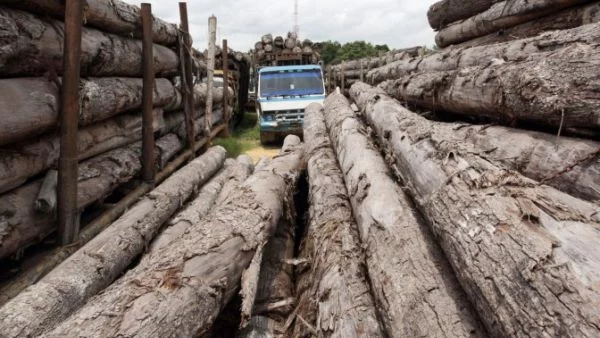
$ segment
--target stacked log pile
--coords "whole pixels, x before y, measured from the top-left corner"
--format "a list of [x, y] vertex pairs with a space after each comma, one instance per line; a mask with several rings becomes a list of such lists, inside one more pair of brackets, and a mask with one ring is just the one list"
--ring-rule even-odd
[[275, 65], [275, 57], [279, 55], [302, 54], [305, 59], [306, 57], [308, 63], [315, 64], [320, 60], [319, 44], [315, 43], [308, 39], [301, 40], [294, 32], [288, 32], [286, 36], [278, 36], [274, 37], [270, 34], [263, 35], [260, 40], [255, 43], [253, 51], [255, 64], [263, 66], [268, 66]]
[[373, 69], [379, 68], [397, 61], [409, 59], [423, 55], [425, 50], [421, 47], [411, 47], [413, 48], [397, 49], [378, 56], [363, 58], [356, 60], [344, 61], [338, 64], [326, 68], [326, 76], [330, 91], [336, 87], [343, 88], [345, 92], [349, 89], [351, 85], [358, 81], [365, 81], [368, 72]]
[[[7, 1], [0, 8], [0, 29], [5, 37], [0, 58], [0, 156], [0, 259], [20, 258], [28, 247], [50, 237], [55, 229], [56, 191], [56, 169], [60, 151], [59, 121], [62, 79], [64, 31], [64, 1], [29, 0], [25, 1]], [[142, 106], [142, 62], [141, 17], [139, 8], [120, 1], [92, 0], [84, 3], [85, 17], [82, 39], [79, 130], [77, 136], [77, 146], [79, 155], [78, 194], [78, 209], [82, 212], [91, 205], [100, 205], [104, 199], [126, 184], [136, 181], [141, 171]], [[176, 46], [179, 32], [176, 26], [154, 17], [153, 22], [153, 44], [155, 80], [153, 96], [156, 169], [160, 171], [183, 150], [185, 137], [183, 103], [180, 86], [175, 84], [174, 77], [179, 71], [179, 58]], [[207, 86], [199, 83], [194, 89], [197, 122], [202, 123]], [[223, 120], [222, 88], [212, 88], [215, 93], [214, 120], [217, 124]], [[199, 132], [198, 138], [207, 137]]]

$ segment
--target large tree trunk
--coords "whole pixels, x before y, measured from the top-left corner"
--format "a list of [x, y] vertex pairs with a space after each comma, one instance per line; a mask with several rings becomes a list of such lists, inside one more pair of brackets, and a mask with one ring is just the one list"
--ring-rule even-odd
[[[38, 174], [56, 165], [59, 157], [60, 147], [60, 135], [52, 134], [24, 144], [6, 146], [0, 149], [0, 193], [5, 192], [22, 184], [29, 178]], [[113, 149], [125, 146], [141, 139], [142, 119], [141, 114], [127, 114], [79, 130], [77, 137], [77, 144], [79, 155], [78, 160], [82, 161]], [[154, 130], [166, 133], [161, 110], [156, 108]]]
[[481, 116], [505, 123], [512, 124], [518, 121], [523, 121], [553, 128], [557, 130], [568, 128], [584, 128], [598, 132], [600, 128], [600, 98], [597, 86], [600, 70], [596, 65], [600, 52], [600, 41], [588, 44], [579, 43], [557, 51], [537, 54], [522, 62], [509, 62], [499, 61], [486, 66], [464, 68], [458, 71], [419, 73], [403, 77], [397, 80], [379, 84], [391, 95], [398, 99], [426, 109], [447, 111], [462, 115]]
[[484, 12], [475, 15], [463, 21], [458, 22], [441, 29], [436, 36], [436, 44], [440, 47], [444, 47], [489, 34], [504, 29], [554, 13], [568, 7], [590, 2], [590, 0], [508, 0], [496, 3]]
[[[300, 265], [297, 274], [298, 315], [308, 322], [316, 329], [318, 337], [356, 338], [365, 337], [383, 337], [383, 332], [380, 326], [374, 301], [370, 289], [367, 274], [365, 270], [365, 256], [362, 251], [356, 222], [353, 215], [342, 173], [338, 165], [326, 128], [321, 105], [312, 104], [306, 108], [304, 124], [304, 134], [308, 163], [308, 172], [310, 191], [310, 204], [308, 228], [301, 245], [299, 259], [306, 260], [306, 265]], [[310, 335], [310, 330], [297, 319], [293, 337], [305, 337]]]
[[[44, 179], [42, 178], [0, 196], [0, 219], [2, 224], [0, 243], [0, 258], [3, 258], [17, 251], [37, 242], [55, 230], [54, 213], [47, 214], [36, 211], [35, 206]], [[108, 195], [118, 187], [134, 178], [141, 170], [141, 142], [126, 147], [113, 150], [80, 163], [78, 170], [78, 189], [77, 204], [79, 211]], [[156, 151], [157, 167], [165, 163], [179, 150], [183, 147], [177, 136], [173, 134], [169, 134], [156, 141]], [[47, 205], [49, 201], [38, 201]]]
[[[0, 140], [0, 145], [4, 145], [35, 137], [49, 131], [56, 130], [58, 125], [59, 109], [59, 85], [44, 78], [18, 78], [0, 80]], [[98, 78], [82, 80], [80, 88], [81, 106], [79, 124], [83, 126], [98, 122], [127, 111], [135, 110], [141, 108], [142, 92], [142, 79], [130, 78]], [[173, 105], [172, 101], [176, 100], [176, 91], [170, 81], [166, 79], [157, 79], [155, 83], [154, 98], [154, 107]]]
[[[140, 7], [118, 0], [88, 0], [83, 3], [83, 9], [86, 25], [92, 26], [104, 31], [127, 37], [136, 37], [141, 38], [142, 31]], [[44, 16], [50, 15], [63, 21], [65, 10], [64, 1], [58, 0], [7, 0], [3, 3], [12, 6]], [[153, 41], [158, 44], [169, 45], [175, 45], [177, 41], [177, 29], [176, 25], [165, 22], [159, 18], [153, 17], [152, 29], [153, 31]]]
[[[253, 171], [253, 164], [250, 158], [246, 155], [240, 155], [237, 160], [231, 159], [227, 159], [222, 170], [218, 173], [206, 184], [202, 187], [192, 203], [185, 207], [188, 213], [196, 212], [198, 219], [202, 219], [208, 214], [211, 209], [221, 204], [216, 201], [221, 197], [222, 198], [230, 193], [233, 186], [237, 189], [243, 182]], [[168, 222], [166, 227], [155, 239], [149, 248], [149, 252], [156, 252], [175, 243], [186, 233], [190, 231], [191, 224], [187, 222], [181, 222], [179, 217], [175, 217]]]
[[[545, 133], [497, 126], [470, 125], [462, 123], [447, 123], [430, 121], [416, 114], [411, 114], [410, 119], [421, 125], [426, 125], [431, 137], [437, 140], [447, 140], [457, 144], [457, 151], [464, 152], [471, 152], [506, 168], [517, 171], [532, 179], [554, 187], [577, 197], [592, 201], [600, 201], [600, 142], [574, 138], [564, 137], [558, 138], [554, 135]], [[354, 99], [358, 100], [361, 93], [377, 92], [377, 90], [365, 84], [356, 84], [351, 91]], [[393, 111], [406, 111], [399, 102], [392, 100], [386, 100], [386, 109]], [[385, 96], [382, 91], [376, 95]]]
[[382, 323], [390, 337], [420, 337], [424, 336], [447, 337], [486, 337], [474, 312], [435, 240], [399, 186], [393, 180], [385, 162], [367, 136], [366, 128], [357, 118], [345, 97], [338, 93], [332, 93], [325, 101], [325, 118], [330, 137], [342, 171], [367, 258], [366, 265], [377, 305], [381, 312]]
[[439, 30], [454, 22], [471, 17], [488, 9], [494, 4], [504, 0], [442, 0], [431, 5], [427, 13], [428, 20], [431, 27], [435, 30]]
[[600, 300], [600, 246], [600, 208], [524, 177], [516, 172], [503, 169], [476, 153], [459, 151], [465, 146], [452, 140], [452, 135], [434, 135], [425, 121], [414, 119], [414, 114], [400, 107], [376, 89], [369, 91], [357, 85], [350, 90], [357, 105], [363, 109], [368, 122], [373, 128], [407, 190], [424, 215], [446, 254], [463, 287], [492, 335], [499, 337], [598, 337], [600, 333], [600, 317], [598, 311]]
[[486, 66], [499, 60], [512, 61], [521, 61], [534, 57], [538, 54], [570, 48], [580, 43], [594, 46], [600, 39], [600, 24], [596, 23], [567, 30], [544, 33], [534, 37], [513, 41], [482, 46], [457, 48], [449, 48], [421, 57], [400, 60], [372, 70], [367, 73], [367, 83], [377, 84], [385, 80], [396, 79], [414, 73], [456, 70], [474, 66]]
[[90, 298], [112, 283], [145, 249], [163, 223], [169, 219], [193, 193], [196, 189], [210, 178], [222, 166], [227, 152], [221, 147], [214, 147], [175, 173], [131, 208], [110, 226], [43, 278], [0, 308], [0, 331], [7, 337], [26, 337], [37, 336], [52, 328], [84, 304]]
[[200, 336], [208, 330], [220, 311], [237, 290], [243, 269], [248, 266], [257, 248], [270, 239], [282, 214], [284, 204], [290, 202], [290, 192], [303, 164], [303, 146], [294, 146], [273, 160], [267, 168], [257, 171], [237, 190], [235, 195], [214, 210], [209, 218], [200, 221], [193, 211], [179, 214], [180, 221], [190, 223], [190, 231], [174, 244], [144, 256], [139, 264], [110, 286], [44, 337], [84, 336], [89, 337], [185, 337]]
[[[5, 8], [0, 8], [0, 31], [4, 40], [3, 51], [0, 60], [0, 77], [31, 76], [39, 76], [47, 72], [61, 75], [63, 71], [62, 58], [63, 54], [64, 26], [62, 22], [50, 19], [44, 19], [23, 11]], [[123, 76], [142, 77], [142, 40], [136, 40], [106, 33], [90, 28], [84, 28], [82, 32], [81, 70], [81, 76]], [[176, 73], [179, 61], [175, 52], [165, 46], [154, 45], [153, 51], [154, 61], [154, 71], [158, 74], [170, 75]]]
[[249, 324], [242, 323], [243, 327], [237, 336], [249, 338], [268, 338], [286, 334], [288, 327], [284, 326], [295, 304], [294, 297], [293, 265], [289, 263], [294, 258], [294, 248], [295, 212], [293, 203], [289, 203], [284, 207], [283, 215], [280, 219], [274, 234], [264, 248], [260, 248], [252, 262], [260, 266], [258, 273], [254, 274], [257, 278], [253, 294], [249, 298], [254, 300]]
[[562, 30], [582, 26], [587, 24], [600, 22], [600, 3], [596, 2], [588, 4], [564, 9], [558, 12], [530, 21], [477, 38], [455, 45], [455, 47], [465, 47], [480, 46], [520, 39], [531, 37], [547, 31]]

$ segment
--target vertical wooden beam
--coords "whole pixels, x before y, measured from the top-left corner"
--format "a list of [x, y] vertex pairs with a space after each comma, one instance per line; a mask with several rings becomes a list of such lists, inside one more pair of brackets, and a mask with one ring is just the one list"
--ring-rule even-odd
[[190, 149], [194, 149], [195, 145], [196, 133], [194, 126], [195, 118], [195, 109], [193, 84], [192, 59], [192, 40], [189, 31], [187, 5], [184, 1], [179, 3], [180, 17], [180, 29], [183, 35], [179, 40], [179, 44], [180, 60], [181, 64], [180, 69], [181, 89], [184, 108], [187, 148]]
[[81, 43], [82, 25], [82, 3], [78, 0], [66, 0], [65, 9], [65, 28], [63, 66], [64, 72], [62, 82], [60, 128], [61, 132], [57, 198], [58, 235], [62, 245], [70, 244], [76, 240], [79, 232], [79, 212], [77, 204], [78, 159], [77, 148], [77, 136], [80, 111], [79, 100]]
[[340, 84], [341, 82], [340, 88], [343, 95], [345, 92], [345, 63], [346, 62], [342, 61], [341, 66], [341, 79]]
[[360, 59], [360, 81], [363, 82], [364, 82], [364, 74], [363, 59]]
[[223, 133], [223, 137], [229, 137], [229, 131], [231, 116], [229, 109], [229, 90], [228, 92], [229, 81], [228, 74], [229, 76], [228, 57], [228, 43], [227, 39], [222, 39], [222, 59], [223, 67], [222, 65], [223, 77], [223, 111], [225, 119], [226, 127]]
[[143, 47], [143, 82], [142, 105], [143, 116], [142, 137], [142, 177], [145, 182], [153, 184], [156, 175], [155, 168], [155, 143], [153, 125], [153, 97], [155, 74], [154, 76], [153, 54], [152, 27], [153, 21], [150, 3], [141, 3], [141, 15], [143, 35], [142, 37]]
[[208, 44], [207, 74], [207, 95], [206, 99], [205, 122], [205, 130], [207, 135], [209, 135], [212, 128], [213, 95], [213, 81], [215, 66], [215, 54], [216, 34], [217, 18], [213, 15], [208, 18], [208, 22], [209, 35]]

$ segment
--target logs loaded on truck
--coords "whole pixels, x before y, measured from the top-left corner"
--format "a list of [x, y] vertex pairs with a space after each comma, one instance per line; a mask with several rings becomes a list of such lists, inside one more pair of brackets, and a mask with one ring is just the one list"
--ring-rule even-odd
[[[0, 338], [53, 337], [280, 337], [441, 337], [600, 337], [600, 104], [598, 67], [599, 31], [593, 1], [466, 1], [442, 0], [431, 7], [428, 17], [444, 43], [459, 44], [431, 52], [419, 47], [397, 50], [375, 58], [349, 61], [328, 69], [328, 84], [337, 86], [326, 95], [323, 68], [309, 60], [274, 57], [258, 70], [259, 123], [264, 127], [287, 127], [285, 140], [277, 155], [254, 162], [245, 154], [232, 159], [224, 148], [209, 143], [226, 126], [235, 92], [243, 86], [243, 71], [257, 65], [230, 48], [206, 64], [203, 54], [189, 48], [186, 58], [179, 46], [179, 29], [156, 18], [152, 30], [156, 68], [153, 100], [144, 111], [139, 9], [116, 0], [87, 0], [84, 28], [77, 140], [76, 202], [82, 226], [78, 242], [62, 246], [56, 245], [58, 164], [61, 160], [61, 90], [66, 76], [61, 64], [64, 2], [57, 0], [7, 1], [0, 9], [0, 26], [8, 38], [0, 57], [0, 215]], [[287, 39], [265, 35], [257, 45], [265, 60], [286, 50], [302, 54], [311, 43], [289, 34]], [[227, 87], [195, 81], [190, 89], [180, 66], [190, 56], [195, 74], [230, 69], [234, 82]], [[148, 115], [153, 117], [155, 184], [143, 182], [139, 174], [144, 170], [142, 129], [149, 130]], [[190, 147], [191, 125], [198, 131]], [[206, 116], [214, 124], [207, 131]]]

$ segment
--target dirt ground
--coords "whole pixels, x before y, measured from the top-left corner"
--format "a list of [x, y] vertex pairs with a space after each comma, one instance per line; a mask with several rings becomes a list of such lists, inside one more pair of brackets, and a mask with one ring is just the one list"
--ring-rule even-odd
[[266, 156], [271, 158], [279, 153], [280, 147], [272, 146], [265, 147], [259, 144], [258, 145], [258, 146], [252, 149], [247, 150], [245, 153], [251, 157], [255, 164], [262, 156]]

